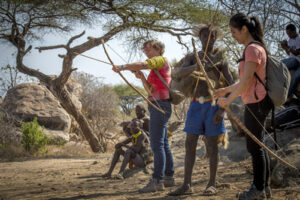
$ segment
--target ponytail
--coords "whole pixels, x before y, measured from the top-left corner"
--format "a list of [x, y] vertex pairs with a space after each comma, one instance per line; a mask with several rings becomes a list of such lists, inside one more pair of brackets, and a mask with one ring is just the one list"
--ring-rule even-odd
[[261, 24], [257, 18], [255, 17], [248, 17], [247, 15], [240, 13], [237, 14], [231, 17], [229, 24], [233, 27], [238, 29], [241, 30], [243, 26], [245, 26], [247, 27], [249, 32], [253, 38], [253, 39], [262, 43], [263, 47], [267, 50], [263, 37], [263, 29]]

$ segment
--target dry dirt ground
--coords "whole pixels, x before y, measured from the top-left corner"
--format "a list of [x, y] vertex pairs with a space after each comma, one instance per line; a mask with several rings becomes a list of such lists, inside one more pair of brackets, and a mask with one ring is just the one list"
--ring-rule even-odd
[[[127, 170], [127, 177], [125, 180], [107, 179], [101, 177], [107, 170], [109, 166], [112, 153], [92, 155], [82, 157], [44, 158], [10, 162], [0, 162], [0, 200], [7, 199], [21, 200], [26, 199], [68, 200], [87, 199], [128, 199], [132, 200], [137, 199], [189, 199], [228, 200], [235, 199], [236, 193], [247, 189], [250, 185], [252, 176], [250, 160], [238, 161], [248, 157], [243, 139], [239, 137], [231, 137], [229, 149], [225, 151], [220, 148], [221, 156], [221, 160], [218, 172], [218, 194], [215, 196], [204, 196], [203, 191], [208, 180], [208, 163], [207, 159], [203, 158], [204, 153], [203, 142], [199, 141], [197, 153], [197, 158], [194, 169], [193, 178], [193, 184], [194, 194], [188, 196], [172, 197], [167, 196], [167, 193], [173, 190], [183, 182], [184, 143], [185, 135], [182, 131], [174, 134], [170, 139], [172, 150], [174, 155], [175, 167], [176, 186], [167, 189], [163, 192], [150, 193], [146, 194], [139, 194], [138, 189], [147, 184], [152, 172], [153, 164], [149, 164], [148, 172], [143, 170]], [[300, 199], [300, 185], [292, 187], [278, 188], [272, 188], [273, 200], [293, 200]], [[120, 161], [115, 169], [114, 174], [118, 172], [120, 165]]]

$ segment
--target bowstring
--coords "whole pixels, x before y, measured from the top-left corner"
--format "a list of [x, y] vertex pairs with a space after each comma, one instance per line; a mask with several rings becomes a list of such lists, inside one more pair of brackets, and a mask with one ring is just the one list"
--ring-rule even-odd
[[[127, 64], [128, 62], [118, 53], [113, 49], [110, 45], [106, 44], [113, 52]], [[157, 105], [161, 110], [165, 110], [163, 109], [162, 108], [158, 102], [156, 97], [152, 96], [152, 97]], [[146, 75], [141, 71], [143, 73], [144, 77]]]
[[[213, 28], [214, 24], [214, 22], [216, 19], [217, 14], [219, 9], [219, 0], [217, 6], [217, 7], [214, 14], [211, 25], [210, 26], [210, 31], [208, 37], [207, 43], [205, 49], [203, 57], [203, 61], [205, 61], [206, 56], [207, 58], [207, 54], [208, 46], [210, 41]], [[196, 82], [196, 84], [194, 90], [194, 97], [195, 99], [196, 91], [197, 89], [199, 84], [200, 78], [200, 76], [199, 76]], [[212, 96], [213, 100], [215, 99]]]
[[[216, 66], [217, 65], [213, 63], [207, 54], [208, 47], [210, 39], [211, 39], [211, 35], [214, 24], [214, 22], [216, 18], [218, 12], [219, 6], [219, 1], [218, 1], [217, 7], [212, 21], [210, 30], [207, 43], [205, 49], [204, 54], [202, 60], [205, 61], [206, 57], [208, 60], [212, 65], [219, 73], [221, 79], [221, 74], [225, 80], [228, 86], [229, 85], [230, 85], [228, 81], [223, 74]], [[288, 156], [284, 153], [283, 148], [281, 148], [279, 144], [275, 141], [271, 135], [266, 129], [264, 125], [260, 122], [254, 114], [249, 108], [246, 104], [245, 106], [254, 118], [267, 134], [272, 141], [279, 149], [279, 151], [281, 151], [286, 158]], [[194, 91], [194, 98], [195, 96], [196, 90], [199, 84], [200, 76], [199, 74], [199, 77], [198, 77]], [[276, 128], [274, 127], [273, 127], [274, 129]]]
[[[278, 150], [282, 152], [285, 157], [287, 157], [287, 156], [284, 152], [282, 146], [281, 148], [279, 144], [278, 144], [267, 130], [263, 124], [259, 121], [255, 115], [249, 108], [245, 103], [245, 106], [248, 110], [250, 113], [263, 129], [268, 136], [272, 141], [279, 149]], [[215, 63], [213, 63], [211, 59], [210, 59], [208, 55], [207, 58], [209, 62], [210, 62], [215, 69], [219, 72], [220, 76], [222, 75], [224, 79], [227, 84], [227, 85], [231, 85], [230, 84], [221, 71], [217, 68]]]

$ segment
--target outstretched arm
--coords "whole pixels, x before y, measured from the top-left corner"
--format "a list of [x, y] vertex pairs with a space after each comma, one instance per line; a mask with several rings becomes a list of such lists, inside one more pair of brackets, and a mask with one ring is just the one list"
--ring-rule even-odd
[[148, 69], [148, 66], [146, 61], [144, 62], [136, 62], [128, 64], [122, 65], [117, 65], [112, 68], [114, 70], [112, 71], [119, 72], [124, 70], [137, 71], [145, 69]]
[[[251, 62], [246, 62], [245, 67], [245, 72], [243, 78], [241, 80], [232, 86], [226, 87], [230, 89], [226, 89], [231, 92], [231, 94], [226, 98], [219, 98], [218, 104], [223, 108], [229, 106], [233, 100], [239, 96], [248, 86], [250, 84], [253, 77], [256, 69], [257, 63]], [[222, 87], [221, 89], [223, 89]]]

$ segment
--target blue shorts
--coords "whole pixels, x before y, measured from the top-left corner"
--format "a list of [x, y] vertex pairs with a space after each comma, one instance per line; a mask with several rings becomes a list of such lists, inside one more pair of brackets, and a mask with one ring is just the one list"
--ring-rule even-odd
[[199, 135], [201, 134], [207, 136], [205, 137], [216, 136], [222, 134], [226, 132], [226, 129], [224, 124], [224, 120], [222, 120], [222, 123], [216, 124], [213, 122], [213, 118], [214, 114], [217, 110], [219, 107], [218, 105], [212, 106], [211, 107], [211, 102], [207, 102], [203, 104], [200, 104], [200, 103], [196, 101], [192, 101], [189, 108], [185, 125], [184, 131], [191, 134], [195, 134]]

